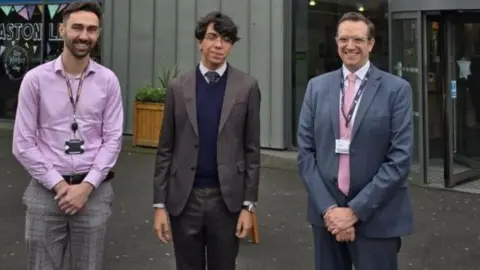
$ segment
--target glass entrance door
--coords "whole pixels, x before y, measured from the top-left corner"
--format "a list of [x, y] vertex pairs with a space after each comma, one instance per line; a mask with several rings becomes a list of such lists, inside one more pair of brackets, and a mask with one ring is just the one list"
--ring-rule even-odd
[[421, 21], [421, 12], [400, 12], [391, 14], [391, 34], [390, 47], [391, 57], [390, 62], [391, 66], [390, 69], [393, 73], [406, 80], [410, 83], [413, 91], [413, 105], [414, 141], [414, 149], [413, 164], [410, 177], [413, 182], [422, 183], [426, 180], [424, 161], [423, 128], [422, 88], [422, 72]]
[[447, 147], [448, 135], [446, 135], [446, 106], [447, 80], [446, 76], [447, 72], [448, 60], [447, 55], [446, 20], [439, 11], [425, 13], [424, 36], [424, 44], [423, 53], [425, 66], [424, 69], [424, 84], [425, 130], [425, 139], [427, 146], [425, 150], [427, 174], [426, 184], [434, 186], [445, 186], [445, 179], [449, 178], [448, 170], [445, 169], [448, 165], [450, 161], [446, 156], [448, 152]]
[[446, 113], [446, 128], [445, 132], [446, 138], [445, 187], [452, 187], [467, 181], [480, 178], [480, 53], [480, 13], [452, 12], [446, 15], [446, 46], [447, 62]]

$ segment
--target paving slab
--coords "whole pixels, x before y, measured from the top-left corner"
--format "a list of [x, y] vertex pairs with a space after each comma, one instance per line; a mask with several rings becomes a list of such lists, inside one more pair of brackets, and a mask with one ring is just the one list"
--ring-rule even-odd
[[[480, 195], [461, 193], [412, 186], [412, 194], [414, 202], [417, 232], [413, 236], [406, 238], [400, 256], [402, 270], [478, 270], [480, 263]], [[260, 244], [253, 244], [247, 241], [242, 241], [238, 264], [238, 270], [306, 270], [313, 269], [313, 255], [311, 229], [305, 220], [306, 194], [295, 170], [294, 164], [275, 166], [274, 160], [266, 160], [270, 167], [261, 169], [260, 202], [258, 212], [260, 227]], [[116, 193], [113, 214], [110, 220], [107, 241], [107, 261], [106, 270], [175, 270], [175, 265], [171, 245], [163, 245], [154, 236], [152, 229], [152, 177], [154, 157], [150, 152], [136, 152], [126, 149], [121, 155], [115, 170], [117, 176], [113, 182]], [[28, 176], [11, 154], [11, 137], [0, 137], [0, 270], [25, 270], [25, 250], [23, 241], [24, 217], [24, 207], [21, 203], [21, 196], [28, 182]]]

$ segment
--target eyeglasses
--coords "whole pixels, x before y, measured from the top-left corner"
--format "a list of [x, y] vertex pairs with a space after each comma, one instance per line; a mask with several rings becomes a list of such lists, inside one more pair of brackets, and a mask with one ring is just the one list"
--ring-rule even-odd
[[227, 37], [223, 37], [219, 35], [212, 33], [208, 33], [205, 35], [205, 39], [209, 41], [215, 42], [220, 40], [221, 42], [232, 43], [232, 41]]
[[370, 38], [364, 37], [352, 36], [354, 37], [341, 36], [343, 37], [337, 37], [335, 38], [336, 42], [340, 45], [344, 45], [348, 44], [351, 39], [354, 45], [362, 45], [366, 43], [366, 42], [370, 40]]

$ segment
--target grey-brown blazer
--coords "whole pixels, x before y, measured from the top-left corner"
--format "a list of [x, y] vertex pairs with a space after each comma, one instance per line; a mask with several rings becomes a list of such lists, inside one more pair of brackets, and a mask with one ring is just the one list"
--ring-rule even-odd
[[[233, 67], [229, 63], [228, 67], [226, 88], [219, 127], [217, 143], [217, 158], [219, 181], [224, 200], [229, 210], [233, 212], [240, 211], [243, 201], [257, 202], [258, 194], [260, 159], [260, 110], [261, 96], [257, 80], [251, 76]], [[176, 78], [171, 84], [166, 96], [163, 122], [156, 159], [154, 177], [154, 204], [163, 203], [170, 214], [177, 215], [181, 213], [190, 195], [193, 186], [198, 154], [198, 135], [196, 99], [196, 69]]]

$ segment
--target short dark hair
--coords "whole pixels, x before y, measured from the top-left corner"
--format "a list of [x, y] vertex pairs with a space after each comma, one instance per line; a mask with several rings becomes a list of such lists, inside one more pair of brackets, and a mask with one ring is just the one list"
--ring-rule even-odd
[[209, 13], [205, 16], [199, 19], [196, 26], [195, 31], [195, 36], [197, 40], [204, 40], [205, 36], [208, 26], [212, 23], [215, 30], [217, 32], [224, 38], [229, 39], [232, 43], [234, 43], [241, 39], [237, 36], [238, 32], [238, 27], [229, 16], [217, 11]]
[[95, 14], [98, 18], [100, 22], [102, 19], [102, 11], [101, 7], [97, 1], [76, 1], [78, 2], [73, 2], [69, 4], [68, 5], [63, 11], [62, 15], [63, 21], [64, 23], [69, 18], [71, 14], [76, 12], [83, 11], [91, 12]]
[[338, 33], [338, 29], [341, 23], [342, 23], [346, 21], [360, 22], [358, 21], [363, 22], [367, 25], [368, 29], [368, 38], [370, 39], [375, 37], [375, 27], [373, 23], [366, 17], [363, 14], [355, 12], [348, 12], [350, 13], [345, 13], [340, 19], [337, 25], [337, 35]]

